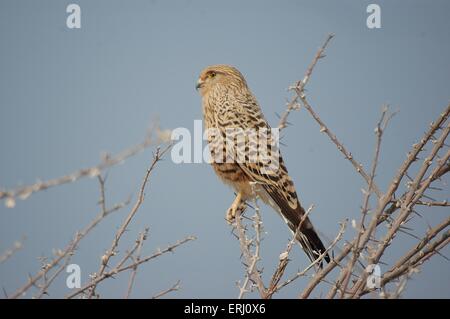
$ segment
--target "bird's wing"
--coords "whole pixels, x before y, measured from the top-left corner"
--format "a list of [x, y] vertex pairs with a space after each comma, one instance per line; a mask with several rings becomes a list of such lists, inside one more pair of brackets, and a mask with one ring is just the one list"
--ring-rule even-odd
[[[283, 210], [289, 211], [296, 210], [299, 205], [294, 185], [292, 180], [289, 175], [279, 150], [278, 135], [276, 131], [271, 129], [253, 95], [250, 94], [242, 96], [237, 96], [235, 104], [228, 109], [228, 123], [245, 130], [246, 137], [245, 143], [245, 148], [237, 146], [235, 150], [238, 164], [243, 171], [255, 182], [261, 184], [279, 207]], [[256, 136], [252, 134], [256, 131]], [[229, 120], [230, 116], [233, 120]], [[249, 136], [250, 131], [252, 136]]]
[[[240, 147], [236, 147], [237, 158], [244, 158], [244, 161], [237, 161], [239, 166], [248, 177], [253, 181], [261, 185], [267, 194], [278, 208], [277, 210], [282, 216], [291, 230], [295, 233], [305, 213], [305, 211], [300, 204], [293, 182], [289, 175], [278, 148], [278, 141], [273, 140], [279, 136], [271, 133], [271, 129], [264, 117], [255, 98], [251, 95], [242, 99], [232, 111], [236, 114], [232, 114], [233, 124], [244, 129], [266, 129], [265, 139], [257, 138], [257, 142], [253, 143], [251, 139], [247, 138], [246, 142], [248, 147], [244, 148]], [[297, 236], [297, 239], [310, 259], [314, 261], [319, 255], [325, 251], [325, 248], [313, 227], [312, 223], [307, 217], [303, 222], [300, 231]], [[258, 155], [256, 160], [251, 160], [248, 156], [256, 153]], [[329, 255], [324, 257], [329, 262]], [[264, 152], [260, 154], [261, 146]], [[261, 154], [265, 158], [259, 158]], [[244, 152], [244, 154], [239, 154], [239, 152]]]

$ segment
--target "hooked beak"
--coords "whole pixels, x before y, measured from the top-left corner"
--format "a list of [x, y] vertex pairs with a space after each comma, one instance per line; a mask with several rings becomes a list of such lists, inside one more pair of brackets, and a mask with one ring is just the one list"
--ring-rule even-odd
[[204, 80], [203, 82], [200, 78], [197, 82], [196, 87], [195, 87], [197, 91], [203, 86]]

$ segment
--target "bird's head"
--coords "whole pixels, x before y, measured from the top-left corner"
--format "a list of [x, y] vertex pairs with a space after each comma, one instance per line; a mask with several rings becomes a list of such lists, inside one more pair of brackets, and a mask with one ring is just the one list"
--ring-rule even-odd
[[204, 96], [213, 88], [218, 85], [222, 86], [226, 86], [233, 85], [237, 87], [247, 87], [246, 81], [241, 73], [235, 67], [227, 65], [213, 65], [207, 67], [201, 72], [197, 82], [196, 89], [199, 90], [201, 95]]

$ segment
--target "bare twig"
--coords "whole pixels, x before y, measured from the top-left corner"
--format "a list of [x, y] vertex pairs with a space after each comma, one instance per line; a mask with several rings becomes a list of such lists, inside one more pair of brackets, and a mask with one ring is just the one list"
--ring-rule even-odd
[[[304, 92], [306, 84], [308, 83], [314, 69], [319, 59], [324, 58], [324, 51], [334, 35], [329, 35], [323, 44], [317, 52], [313, 60], [308, 68], [303, 80], [299, 81], [293, 86], [290, 87], [290, 90], [293, 90], [296, 94], [295, 100], [297, 104], [298, 98], [302, 103], [302, 104], [320, 126], [320, 131], [325, 133], [337, 147], [340, 152], [344, 154], [345, 158], [350, 161], [359, 174], [363, 177], [368, 184], [370, 179], [369, 175], [365, 172], [362, 165], [355, 160], [353, 156], [343, 145], [319, 117], [315, 112], [307, 100]], [[381, 197], [381, 192], [376, 184], [373, 184], [373, 188], [378, 197]]]
[[[295, 90], [300, 97], [302, 104], [305, 108], [307, 110], [320, 126], [320, 131], [325, 133], [331, 140], [335, 144], [338, 149], [344, 156], [353, 166], [356, 170], [364, 179], [368, 184], [370, 181], [370, 177], [365, 171], [361, 163], [358, 163], [354, 158], [354, 157], [344, 146], [330, 130], [326, 125], [319, 117], [315, 112], [309, 103], [306, 99], [304, 94], [296, 88]], [[377, 197], [381, 197], [382, 194], [377, 185], [373, 184], [372, 186]]]
[[344, 297], [354, 266], [360, 255], [361, 251], [364, 247], [360, 247], [360, 243], [361, 235], [364, 233], [366, 217], [369, 211], [369, 201], [373, 190], [372, 188], [378, 164], [381, 145], [383, 133], [388, 123], [391, 116], [387, 116], [388, 107], [383, 107], [381, 117], [375, 129], [376, 139], [374, 157], [372, 161], [372, 165], [368, 187], [364, 195], [364, 201], [362, 211], [362, 215], [359, 227], [357, 229], [357, 233], [355, 243], [353, 246], [353, 256], [347, 265], [347, 268], [343, 271], [341, 273], [342, 278], [338, 278], [337, 282], [343, 282], [343, 287], [341, 290], [341, 297]]
[[105, 179], [100, 175], [97, 176], [99, 182], [100, 188], [100, 198], [99, 203], [101, 207], [101, 209], [104, 215], [106, 213], [106, 209], [105, 190]]
[[239, 296], [238, 294], [238, 299], [242, 299], [247, 291], [248, 286], [251, 278], [257, 270], [257, 263], [260, 258], [260, 247], [261, 225], [261, 219], [258, 206], [256, 206], [255, 210], [255, 214], [253, 218], [254, 222], [255, 234], [255, 251], [252, 257], [251, 264], [247, 268], [246, 274], [243, 285], [240, 289]]
[[261, 221], [259, 213], [257, 207], [255, 210], [255, 231], [257, 236], [256, 241], [255, 254], [252, 254], [250, 250], [250, 245], [252, 241], [247, 238], [244, 227], [241, 223], [241, 219], [242, 217], [240, 211], [237, 211], [235, 219], [235, 225], [237, 230], [240, 247], [243, 257], [245, 261], [245, 265], [247, 266], [246, 277], [244, 284], [240, 289], [239, 298], [242, 298], [247, 289], [248, 282], [250, 281], [254, 282], [260, 294], [261, 298], [266, 299], [266, 289], [262, 280], [260, 272], [258, 270], [256, 265], [259, 259], [260, 231], [260, 225]]
[[[393, 268], [388, 272], [383, 275], [381, 279], [381, 288], [382, 288], [399, 277], [403, 276], [412, 272], [418, 267], [433, 256], [437, 254], [444, 247], [450, 242], [450, 230], [446, 230], [438, 239], [434, 241], [430, 241], [428, 245], [422, 250], [417, 250], [413, 256], [408, 260], [408, 262], [399, 267], [395, 269]], [[367, 287], [365, 287], [358, 293], [357, 297], [362, 296], [374, 290]]]
[[298, 110], [300, 109], [300, 105], [298, 102], [298, 96], [294, 96], [286, 105], [287, 105], [286, 109], [282, 115], [280, 117], [278, 128], [280, 131], [286, 127], [290, 123], [286, 120], [288, 120], [288, 117], [293, 110]]
[[322, 262], [323, 258], [331, 251], [342, 238], [342, 237], [345, 232], [346, 226], [346, 222], [342, 222], [338, 233], [334, 240], [332, 242], [318, 258], [311, 263], [304, 269], [301, 271], [299, 271], [293, 276], [281, 284], [277, 286], [273, 290], [273, 292], [276, 292], [295, 281], [299, 278], [305, 276], [310, 269], [311, 269]]
[[[439, 158], [438, 152], [449, 145], [446, 140], [450, 131], [450, 123], [445, 125], [450, 115], [450, 104], [431, 126], [418, 143], [414, 144], [406, 159], [398, 170], [384, 194], [380, 190], [375, 183], [374, 179], [378, 161], [382, 132], [390, 118], [383, 111], [382, 118], [377, 127], [377, 140], [371, 173], [367, 174], [362, 167], [325, 124], [313, 109], [306, 98], [304, 89], [310, 78], [314, 68], [332, 37], [330, 35], [317, 53], [309, 67], [303, 80], [290, 87], [297, 95], [288, 103], [288, 107], [280, 120], [280, 128], [285, 128], [290, 111], [299, 108], [299, 102], [308, 111], [319, 125], [322, 133], [323, 131], [351, 163], [368, 184], [368, 188], [364, 192], [364, 197], [361, 221], [358, 228], [355, 224], [358, 232], [355, 238], [344, 246], [340, 254], [331, 261], [325, 268], [320, 270], [306, 286], [300, 297], [307, 298], [320, 282], [330, 281], [325, 279], [337, 266], [341, 267], [340, 262], [353, 252], [353, 257], [340, 272], [327, 297], [334, 297], [337, 291], [341, 291], [341, 296], [359, 297], [369, 291], [363, 286], [369, 273], [365, 272], [357, 278], [349, 291], [347, 289], [356, 263], [363, 250], [368, 253], [368, 264], [374, 264], [379, 263], [381, 257], [398, 232], [406, 232], [406, 225], [412, 218], [411, 213], [419, 214], [414, 210], [414, 205], [425, 205], [429, 207], [440, 206], [445, 207], [449, 206], [447, 199], [443, 201], [436, 200], [424, 193], [428, 190], [442, 190], [430, 185], [450, 171], [450, 150]], [[406, 285], [406, 281], [411, 275], [416, 267], [436, 254], [450, 242], [449, 231], [444, 232], [449, 223], [447, 219], [421, 239], [418, 245], [412, 248], [383, 278], [382, 287], [384, 295], [392, 297], [399, 296]], [[412, 164], [418, 160], [418, 156], [429, 142], [433, 143], [432, 150], [419, 168], [414, 178], [410, 178], [408, 171]], [[384, 287], [389, 282], [400, 277], [404, 280], [394, 293], [388, 295]], [[369, 211], [370, 196], [372, 192], [376, 194], [378, 199], [376, 208], [371, 212], [371, 219], [367, 227], [365, 221]], [[407, 191], [397, 200], [394, 195], [405, 176], [410, 179]], [[387, 234], [380, 240], [376, 238], [375, 233], [378, 226], [385, 221], [389, 221]], [[426, 175], [433, 162], [437, 163], [430, 174]], [[279, 262], [280, 273], [284, 272], [285, 266]], [[439, 138], [435, 138], [435, 134], [442, 129], [442, 133]], [[441, 234], [438, 240], [431, 240]], [[400, 211], [398, 215], [393, 214], [398, 210]], [[304, 271], [299, 275], [305, 275]]]
[[[372, 221], [364, 232], [361, 237], [360, 247], [365, 247], [368, 241], [372, 239], [372, 235], [376, 227], [377, 226], [386, 206], [389, 202], [398, 186], [402, 177], [405, 176], [407, 170], [411, 164], [416, 158], [417, 154], [422, 150], [426, 143], [425, 140], [429, 140], [436, 130], [445, 122], [448, 117], [450, 107], [447, 107], [446, 111], [442, 114], [436, 122], [432, 124], [431, 130], [424, 137], [421, 141], [421, 145], [415, 145], [405, 161], [400, 168], [389, 187], [387, 193], [380, 198], [376, 209], [373, 215]], [[351, 252], [356, 243], [352, 242], [345, 246], [341, 254], [324, 269], [318, 273], [312, 281], [309, 282], [301, 297], [307, 297], [317, 285], [337, 265], [334, 261], [340, 262], [343, 259]], [[438, 174], [448, 171], [446, 168], [448, 164], [448, 156], [444, 156], [440, 161], [439, 165], [429, 177], [419, 184], [420, 191], [415, 192], [414, 198], [412, 200], [416, 202], [419, 200], [425, 190], [433, 180], [437, 179]], [[440, 148], [445, 137], [442, 136], [440, 140], [435, 141], [435, 147]], [[364, 274], [359, 279], [359, 286], [363, 283], [367, 275], [368, 274]], [[398, 231], [399, 227], [405, 219], [405, 215], [395, 227]], [[388, 244], [392, 238], [391, 236], [389, 240], [384, 240], [383, 243]], [[444, 130], [443, 134], [446, 135], [446, 131]], [[394, 229], [391, 235], [395, 233]], [[436, 153], [434, 150], [432, 153]]]
[[397, 274], [401, 273], [400, 269], [409, 263], [410, 261], [415, 255], [420, 254], [420, 251], [433, 239], [446, 228], [450, 225], [450, 217], [447, 217], [444, 221], [434, 228], [429, 230], [426, 235], [422, 238], [420, 242], [407, 252], [403, 257], [399, 259], [391, 269], [384, 275], [384, 279], [387, 283], [388, 277], [395, 278]]
[[[85, 236], [89, 233], [107, 216], [114, 212], [119, 210], [127, 205], [128, 201], [116, 205], [110, 209], [106, 211], [106, 215], [104, 212], [100, 212], [94, 220], [81, 231], [76, 233], [71, 241], [63, 251], [58, 251], [56, 256], [51, 262], [47, 263], [43, 269], [34, 276], [30, 276], [28, 282], [8, 298], [15, 299], [20, 297], [24, 295], [27, 290], [33, 286], [35, 286], [38, 281], [46, 276], [48, 272], [56, 266], [60, 264], [63, 259], [73, 254], [79, 243]], [[58, 273], [60, 273], [64, 266], [64, 265], [59, 268]], [[45, 289], [42, 289], [41, 296], [45, 291], [46, 287], [41, 287]]]
[[[427, 189], [440, 190], [430, 184], [450, 171], [450, 151], [439, 158], [438, 153], [446, 144], [446, 140], [450, 130], [450, 124], [444, 126], [449, 117], [450, 111], [450, 104], [436, 121], [432, 123], [429, 130], [418, 143], [414, 145], [407, 158], [400, 167], [388, 187], [384, 194], [375, 183], [375, 175], [378, 165], [381, 141], [383, 132], [393, 114], [388, 116], [385, 108], [376, 129], [377, 137], [375, 147], [375, 151], [370, 174], [366, 173], [363, 168], [324, 123], [310, 105], [305, 95], [305, 88], [319, 59], [324, 57], [324, 50], [333, 36], [331, 34], [316, 54], [303, 79], [290, 88], [297, 94], [288, 102], [286, 111], [280, 118], [279, 129], [285, 128], [287, 124], [287, 119], [291, 111], [299, 108], [300, 102], [310, 114], [339, 150], [365, 180], [368, 186], [364, 193], [361, 221], [358, 226], [354, 225], [358, 232], [354, 239], [345, 245], [338, 256], [333, 258], [327, 266], [317, 272], [300, 295], [301, 298], [307, 298], [320, 282], [327, 282], [333, 285], [327, 297], [333, 297], [339, 291], [342, 297], [358, 297], [365, 292], [363, 285], [369, 273], [365, 272], [356, 278], [349, 290], [350, 280], [354, 273], [355, 263], [360, 263], [359, 258], [363, 251], [369, 254], [364, 256], [370, 264], [379, 263], [381, 256], [398, 232], [405, 232], [409, 229], [404, 225], [411, 220], [410, 214], [414, 212], [414, 205], [438, 206], [447, 207], [449, 202], [436, 200], [424, 193]], [[445, 229], [441, 228], [425, 236], [418, 246], [411, 251], [407, 261], [403, 260], [401, 265], [392, 269], [401, 269], [390, 280], [400, 277], [406, 280], [410, 277], [412, 269], [432, 257], [450, 241], [447, 236], [448, 232], [444, 233], [438, 240], [431, 242], [432, 238], [442, 233]], [[288, 244], [287, 251], [280, 255], [280, 259], [268, 289], [258, 289], [263, 298], [269, 298], [277, 291], [306, 273], [316, 262], [299, 272], [292, 278], [280, 285], [279, 282], [284, 273], [289, 260], [289, 254], [293, 241]], [[410, 177], [409, 167], [416, 161], [418, 155], [430, 141], [434, 144], [429, 156], [425, 159], [414, 178]], [[254, 242], [245, 238], [245, 230], [238, 226], [244, 234], [240, 234], [241, 250], [246, 261], [247, 269], [254, 270], [251, 254], [244, 249]], [[408, 191], [397, 200], [394, 193], [398, 190], [401, 181], [405, 176], [410, 179]], [[387, 235], [381, 241], [375, 237], [377, 227], [384, 221], [389, 221]], [[338, 279], [333, 283], [325, 278], [337, 267], [341, 268]], [[383, 286], [385, 296], [399, 296], [406, 285], [405, 281], [399, 285], [394, 293], [389, 295]], [[368, 208], [372, 192], [377, 195], [377, 205], [373, 211]], [[343, 267], [340, 263], [352, 252], [352, 259]], [[430, 174], [425, 178], [427, 172], [433, 161], [437, 163]], [[434, 136], [439, 129], [443, 129], [441, 135], [437, 140]], [[333, 243], [335, 245], [342, 235], [341, 231]], [[254, 281], [258, 285], [257, 269]], [[366, 226], [369, 210], [371, 219]], [[397, 209], [401, 212], [397, 215], [393, 215]], [[260, 284], [264, 287], [262, 280]]]
[[277, 268], [272, 276], [268, 290], [268, 298], [271, 298], [274, 293], [278, 290], [278, 284], [282, 277], [289, 262], [289, 255], [296, 241], [301, 228], [304, 222], [314, 208], [314, 205], [311, 205], [302, 217], [298, 226], [291, 239], [288, 243], [285, 251], [280, 254], [279, 258], [279, 262]]
[[172, 292], [177, 291], [180, 289], [180, 281], [179, 279], [176, 283], [167, 289], [160, 292], [151, 298], [154, 299], [158, 299]]
[[[33, 298], [41, 298], [48, 293], [48, 289], [54, 281], [60, 274], [63, 270], [64, 271], [70, 262], [72, 257], [75, 253], [76, 246], [67, 254], [63, 264], [59, 265], [59, 266], [51, 276], [49, 279], [46, 275], [43, 278], [44, 284], [39, 285], [40, 289], [38, 294]], [[100, 195], [99, 204], [101, 208], [101, 211], [98, 217], [102, 216], [105, 217], [109, 212], [106, 207], [105, 192], [105, 180], [100, 174], [98, 177], [100, 191]]]
[[[135, 260], [138, 261], [140, 260], [141, 251], [143, 244], [147, 237], [148, 233], [148, 228], [146, 228], [140, 235], [138, 241], [138, 245], [136, 253], [136, 257]], [[129, 281], [126, 296], [125, 294], [125, 299], [127, 299], [130, 297], [132, 289], [137, 272], [137, 267], [132, 270]]]
[[179, 241], [174, 244], [170, 245], [166, 248], [162, 250], [159, 250], [153, 254], [149, 256], [144, 257], [139, 260], [137, 260], [130, 264], [125, 266], [120, 262], [114, 267], [109, 271], [103, 272], [101, 276], [96, 276], [93, 280], [82, 287], [66, 296], [66, 298], [72, 298], [97, 285], [104, 280], [122, 272], [133, 269], [138, 266], [162, 255], [173, 251], [180, 246], [188, 242], [196, 239], [196, 236], [189, 236]]
[[48, 189], [52, 187], [74, 182], [84, 177], [92, 177], [99, 176], [102, 171], [112, 166], [118, 165], [127, 159], [138, 154], [150, 146], [164, 141], [162, 139], [162, 133], [156, 129], [157, 135], [155, 138], [149, 133], [143, 142], [122, 151], [114, 156], [106, 155], [98, 165], [82, 169], [63, 176], [45, 181], [40, 181], [32, 185], [22, 186], [15, 189], [0, 191], [0, 200], [5, 198], [7, 207], [14, 207], [16, 197], [24, 200], [34, 193]]
[[[296, 85], [297, 87], [301, 87], [301, 90], [303, 90], [310, 78], [312, 74], [313, 70], [319, 59], [325, 57], [324, 52], [329, 43], [335, 35], [329, 34], [326, 39], [323, 45], [319, 49], [316, 54], [312, 62], [308, 68], [306, 73], [302, 81], [298, 81]], [[298, 100], [300, 96], [296, 95], [291, 99], [291, 101], [287, 103], [287, 107], [284, 113], [280, 117], [278, 128], [281, 130], [287, 126], [287, 120], [292, 110], [296, 110], [300, 109], [300, 105]]]
[[[150, 174], [153, 170], [156, 165], [170, 148], [172, 144], [170, 144], [161, 151], [159, 146], [156, 151], [152, 162], [145, 175], [136, 201], [128, 216], [126, 218], [115, 235], [110, 248], [101, 258], [101, 265], [99, 270], [96, 276], [101, 277], [105, 270], [111, 257], [116, 254], [116, 249], [122, 236], [133, 218], [137, 212], [144, 200], [144, 193]], [[90, 299], [95, 293], [95, 285], [93, 285], [88, 295]]]
[[23, 239], [15, 241], [12, 247], [8, 249], [2, 254], [0, 256], [0, 264], [3, 263], [13, 256], [16, 252], [23, 248], [23, 244], [26, 238], [24, 237], [21, 238]]
[[437, 206], [446, 207], [450, 206], [450, 202], [446, 201], [448, 200], [440, 201], [424, 201], [418, 200], [416, 204], [418, 205], [422, 205], [430, 207], [433, 206]]
[[[450, 103], [444, 111], [438, 118], [436, 121], [432, 122], [429, 129], [421, 139], [418, 143], [414, 144], [412, 150], [408, 154], [407, 158], [402, 165], [390, 185], [390, 188], [387, 194], [391, 197], [397, 189], [402, 179], [405, 175], [410, 166], [416, 161], [418, 156], [420, 152], [422, 152], [426, 144], [431, 140], [434, 135], [442, 126], [448, 119], [450, 115]], [[389, 208], [385, 210], [385, 211], [379, 219], [377, 223], [379, 224], [383, 222], [389, 218], [401, 205], [398, 204], [405, 199], [407, 194], [405, 193], [401, 198], [400, 202], [398, 201], [394, 201]], [[450, 163], [445, 163], [437, 172], [433, 177], [432, 182], [441, 177], [450, 171]]]
[[[425, 159], [416, 177], [410, 190], [402, 204], [399, 215], [391, 225], [387, 233], [379, 245], [377, 249], [369, 258], [369, 263], [374, 264], [378, 263], [382, 255], [391, 242], [397, 232], [411, 213], [415, 204], [422, 196], [425, 191], [429, 186], [434, 177], [442, 168], [450, 158], [450, 150], [437, 162], [440, 162], [429, 176], [421, 183], [420, 181], [436, 155], [438, 151], [443, 145], [450, 131], [450, 122], [446, 129], [444, 129], [439, 139], [435, 143], [429, 157]], [[352, 295], [358, 297], [363, 290], [364, 286], [363, 284], [367, 277], [367, 273], [364, 273], [354, 286]], [[387, 204], [386, 198], [385, 201], [378, 205], [377, 212], [371, 224], [371, 228], [375, 229], [378, 220]], [[395, 186], [391, 186], [391, 191]], [[395, 184], [395, 179], [392, 184]]]

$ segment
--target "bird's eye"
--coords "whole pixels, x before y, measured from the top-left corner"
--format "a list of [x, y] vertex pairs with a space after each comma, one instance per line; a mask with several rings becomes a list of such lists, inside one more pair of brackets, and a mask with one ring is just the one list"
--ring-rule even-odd
[[209, 75], [209, 77], [213, 78], [217, 75], [216, 74], [215, 72], [211, 72]]

